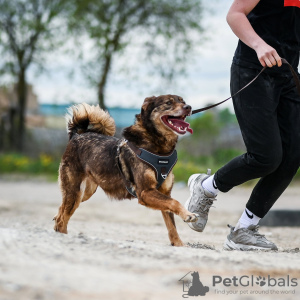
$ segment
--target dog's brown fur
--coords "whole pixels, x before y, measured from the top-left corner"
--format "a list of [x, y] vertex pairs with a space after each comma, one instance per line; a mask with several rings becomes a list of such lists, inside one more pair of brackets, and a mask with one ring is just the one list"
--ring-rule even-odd
[[[171, 171], [168, 176], [158, 190], [155, 171], [140, 160], [125, 142], [114, 137], [115, 129], [114, 120], [105, 112], [98, 107], [90, 106], [84, 103], [72, 107], [73, 113], [68, 123], [68, 129], [70, 141], [62, 158], [59, 170], [59, 181], [62, 194], [62, 203], [57, 214], [54, 218], [55, 222], [54, 230], [67, 234], [67, 225], [70, 218], [81, 202], [88, 200], [95, 192], [99, 185], [109, 197], [117, 199], [132, 199], [132, 195], [126, 190], [124, 180], [117, 165], [117, 150], [119, 146], [119, 160], [122, 171], [128, 181], [132, 182], [138, 198], [138, 203], [153, 209], [161, 210], [167, 227], [171, 244], [175, 246], [184, 246], [177, 232], [173, 214], [179, 215], [185, 222], [192, 222], [196, 220], [195, 214], [189, 212], [176, 200], [170, 197], [174, 177]], [[174, 149], [178, 138], [174, 131], [167, 127], [161, 120], [161, 115], [180, 113], [190, 115], [191, 107], [185, 104], [182, 98], [174, 95], [164, 95], [164, 96], [145, 98], [140, 114], [136, 115], [135, 124], [124, 129], [123, 137], [138, 147], [143, 148], [153, 153], [161, 155], [167, 154]]]

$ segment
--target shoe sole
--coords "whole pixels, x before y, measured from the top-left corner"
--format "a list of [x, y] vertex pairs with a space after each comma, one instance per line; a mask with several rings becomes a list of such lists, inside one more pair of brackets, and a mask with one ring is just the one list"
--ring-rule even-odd
[[[190, 177], [188, 181], [188, 185], [191, 195], [188, 199], [184, 205], [184, 206], [188, 211], [189, 209], [189, 207], [190, 201], [193, 195], [193, 189], [191, 189], [191, 182], [193, 178], [191, 177], [195, 177], [195, 179], [200, 175], [202, 174], [194, 174], [191, 176]], [[193, 223], [187, 223], [190, 228], [195, 231], [199, 232], [203, 232], [203, 228], [202, 230], [196, 229], [193, 227]], [[196, 175], [198, 176], [195, 176]]]
[[237, 250], [243, 251], [256, 250], [262, 250], [266, 251], [277, 250], [279, 249], [274, 249], [261, 247], [252, 245], [247, 245], [234, 243], [232, 240], [230, 240], [227, 238], [223, 245], [223, 249], [228, 251]]
[[[193, 227], [193, 223], [187, 222], [185, 223], [193, 230], [199, 232], [203, 232], [203, 230], [198, 230]], [[188, 210], [189, 205], [191, 197], [190, 196], [184, 205], [184, 207]]]
[[[191, 196], [188, 199], [184, 205], [184, 207], [188, 210], [189, 210], [189, 206], [191, 198], [192, 198], [193, 192], [193, 191], [190, 186], [191, 186], [191, 182], [193, 177], [197, 178], [200, 174], [194, 174], [190, 176], [188, 180], [188, 185]], [[195, 176], [196, 175], [198, 176]]]

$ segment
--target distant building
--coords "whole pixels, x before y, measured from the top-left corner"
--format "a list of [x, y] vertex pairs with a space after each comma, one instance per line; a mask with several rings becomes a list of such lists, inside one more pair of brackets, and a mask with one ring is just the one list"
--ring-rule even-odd
[[[0, 119], [2, 123], [7, 124], [13, 111], [16, 111], [18, 101], [17, 88], [17, 83], [13, 86], [5, 87], [0, 87]], [[27, 87], [27, 99], [25, 116], [26, 118], [26, 126], [33, 127], [41, 127], [45, 126], [45, 118], [39, 115], [39, 104], [37, 95], [34, 93], [33, 86], [28, 84]]]
[[[109, 113], [115, 121], [116, 127], [121, 128], [129, 126], [133, 124], [135, 119], [135, 115], [140, 113], [140, 109], [130, 108], [125, 108], [116, 107], [112, 108], [108, 108]], [[62, 104], [40, 104], [39, 111], [41, 115], [45, 116], [60, 117], [64, 116], [67, 112], [67, 109], [72, 105]]]
[[[64, 125], [63, 116], [67, 113], [67, 109], [73, 104], [39, 104], [37, 95], [34, 92], [32, 85], [27, 85], [27, 100], [26, 121], [27, 125], [35, 127], [36, 126], [40, 127], [41, 126], [60, 128]], [[108, 108], [108, 111], [112, 117], [115, 121], [116, 127], [121, 128], [129, 126], [133, 124], [135, 119], [135, 115], [140, 113], [140, 109], [132, 108], [125, 108], [115, 107], [113, 108]], [[17, 85], [14, 85], [14, 87], [0, 87], [0, 116], [8, 112], [10, 108], [16, 107], [17, 101], [18, 101], [17, 94]]]
[[[8, 111], [11, 107], [16, 107], [17, 101], [18, 103], [17, 90], [17, 85], [15, 84], [14, 86], [10, 87], [0, 87], [0, 113]], [[27, 109], [26, 113], [31, 114], [37, 114], [39, 110], [39, 105], [37, 96], [34, 92], [33, 90], [33, 86], [28, 84], [27, 87]]]
[[7, 88], [1, 87], [0, 88], [0, 114], [8, 110], [10, 106], [10, 93]]

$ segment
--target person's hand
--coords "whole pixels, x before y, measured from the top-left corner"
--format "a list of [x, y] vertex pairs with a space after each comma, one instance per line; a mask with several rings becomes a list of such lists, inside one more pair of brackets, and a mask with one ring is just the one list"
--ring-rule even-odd
[[272, 47], [265, 43], [262, 45], [261, 45], [255, 49], [256, 52], [259, 60], [262, 66], [264, 67], [266, 66], [271, 67], [277, 65], [280, 67], [282, 66], [282, 61], [276, 50]]

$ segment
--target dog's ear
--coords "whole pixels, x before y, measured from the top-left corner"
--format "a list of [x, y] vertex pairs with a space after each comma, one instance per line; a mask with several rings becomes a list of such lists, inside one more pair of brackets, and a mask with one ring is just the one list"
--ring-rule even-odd
[[151, 120], [151, 115], [153, 111], [158, 104], [159, 97], [152, 96], [145, 99], [141, 109], [141, 113], [139, 119], [142, 123], [142, 125], [152, 136], [156, 136], [156, 137], [161, 135], [157, 130], [154, 124]]
[[154, 96], [150, 97], [145, 98], [144, 102], [141, 109], [141, 113], [143, 114], [143, 112], [147, 111], [150, 107], [154, 107], [154, 104], [156, 100], [156, 97]]

